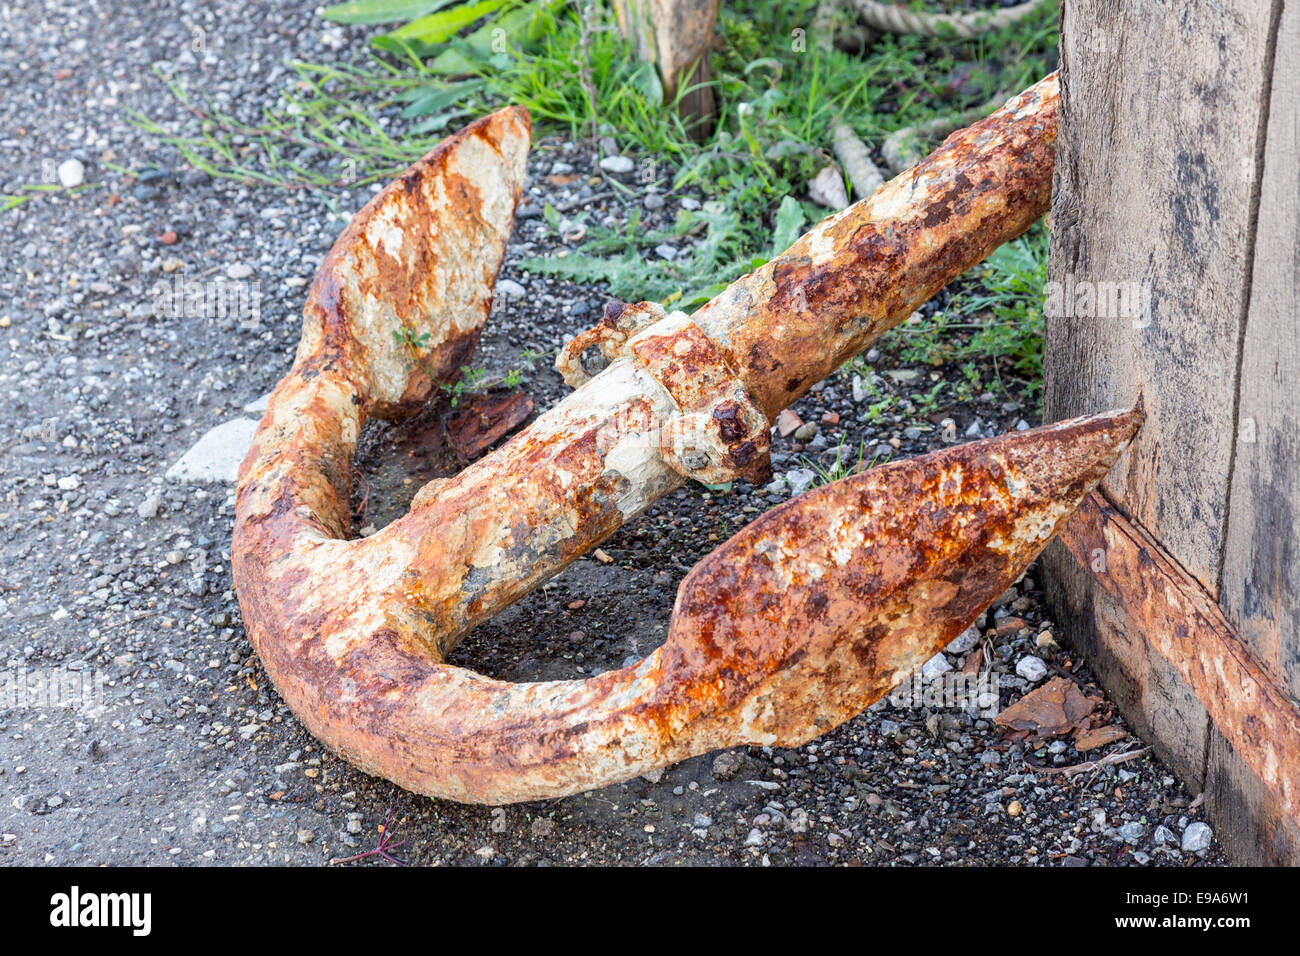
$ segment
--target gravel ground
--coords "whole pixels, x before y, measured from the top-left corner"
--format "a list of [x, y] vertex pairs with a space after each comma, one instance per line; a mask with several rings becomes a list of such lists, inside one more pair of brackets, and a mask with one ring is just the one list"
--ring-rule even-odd
[[[568, 799], [498, 808], [460, 806], [417, 797], [351, 769], [307, 735], [271, 688], [243, 633], [229, 574], [232, 486], [166, 480], [165, 473], [209, 428], [238, 419], [290, 366], [306, 284], [349, 213], [369, 194], [335, 194], [343, 219], [313, 192], [252, 189], [207, 179], [129, 124], [127, 110], [187, 121], [151, 69], [158, 65], [252, 117], [277, 94], [291, 57], [325, 60], [349, 55], [359, 35], [326, 26], [302, 5], [240, 2], [9, 3], [0, 37], [2, 192], [44, 181], [68, 159], [79, 160], [92, 190], [31, 201], [0, 216], [0, 381], [11, 411], [0, 421], [6, 534], [0, 545], [0, 653], [7, 682], [55, 677], [100, 690], [76, 706], [12, 706], [0, 712], [0, 864], [316, 864], [371, 848], [388, 814], [400, 857], [414, 863], [513, 864], [541, 863], [1222, 865], [1217, 843], [1194, 850], [1204, 833], [1192, 797], [1151, 755], [1069, 776], [1055, 770], [1138, 746], [1131, 738], [1081, 755], [1065, 737], [1046, 745], [1009, 738], [990, 717], [1034, 685], [1061, 674], [1100, 697], [1085, 666], [1057, 645], [1032, 572], [951, 653], [926, 665], [936, 672], [988, 655], [999, 702], [978, 712], [884, 702], [815, 743], [793, 750], [746, 748], [696, 758], [645, 779]], [[795, 406], [802, 427], [776, 442], [775, 469], [785, 480], [721, 494], [694, 487], [671, 495], [602, 546], [608, 560], [585, 559], [466, 639], [453, 660], [518, 681], [590, 674], [645, 654], [663, 640], [677, 581], [704, 552], [814, 476], [809, 461], [828, 466], [840, 444], [893, 458], [1016, 427], [1033, 413], [991, 398], [922, 415], [908, 400], [872, 422], [866, 387], [909, 394], [946, 370], [898, 368], [892, 354], [871, 354], [865, 377], [836, 376]], [[606, 300], [601, 291], [525, 274], [511, 263], [561, 246], [539, 215], [544, 201], [622, 223], [629, 214], [593, 176], [596, 155], [549, 139], [535, 145], [528, 189], [497, 304], [478, 359], [490, 373], [520, 367], [525, 348], [547, 356], [525, 370], [524, 386], [543, 410], [562, 393], [549, 359], [563, 339], [591, 323]], [[378, 526], [400, 513], [421, 480], [452, 466], [438, 424], [443, 406], [404, 426], [370, 428], [358, 462], [372, 482], [365, 521]], [[157, 285], [179, 277], [259, 283], [261, 319], [156, 316]], [[648, 223], [671, 218], [689, 195], [642, 200]], [[577, 180], [547, 182], [559, 162], [573, 167]], [[194, 28], [204, 30], [206, 51], [191, 51]], [[112, 169], [156, 170], [134, 180]], [[1104, 700], [1098, 714], [1123, 727]]]

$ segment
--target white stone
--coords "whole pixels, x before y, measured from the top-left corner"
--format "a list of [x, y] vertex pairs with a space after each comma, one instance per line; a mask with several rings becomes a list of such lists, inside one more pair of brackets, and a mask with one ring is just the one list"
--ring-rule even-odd
[[268, 406], [271, 393], [269, 392], [249, 402], [243, 406], [243, 411], [246, 413], [260, 416], [265, 413]]
[[953, 669], [943, 653], [938, 653], [924, 663], [921, 670], [922, 676], [927, 681], [935, 679], [948, 672]]
[[80, 185], [84, 182], [85, 172], [84, 166], [78, 159], [67, 159], [57, 167], [56, 173], [60, 184], [66, 188], [72, 188]]
[[1208, 849], [1212, 843], [1213, 833], [1211, 827], [1205, 823], [1200, 821], [1189, 824], [1182, 834], [1181, 847], [1184, 852], [1198, 852]]
[[496, 287], [497, 294], [504, 295], [513, 298], [520, 298], [526, 295], [526, 289], [519, 283], [513, 280], [506, 278], [498, 280]]
[[619, 175], [630, 173], [635, 169], [635, 163], [630, 158], [622, 156], [607, 156], [600, 161], [600, 168], [609, 173]]
[[807, 490], [812, 485], [816, 478], [816, 474], [809, 469], [793, 469], [785, 473], [785, 479], [789, 483], [792, 494], [797, 495]]
[[1016, 673], [1021, 677], [1031, 682], [1036, 682], [1042, 679], [1047, 673], [1047, 666], [1037, 656], [1028, 656], [1021, 659], [1016, 666]]
[[212, 428], [165, 473], [168, 480], [188, 482], [216, 482], [235, 483], [238, 469], [250, 447], [259, 422], [249, 419], [239, 418]]

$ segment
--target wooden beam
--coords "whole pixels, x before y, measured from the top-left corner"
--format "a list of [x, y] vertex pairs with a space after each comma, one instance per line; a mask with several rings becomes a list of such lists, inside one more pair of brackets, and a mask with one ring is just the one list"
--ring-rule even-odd
[[1297, 171], [1300, 167], [1300, 85], [1295, 82], [1295, 55], [1300, 52], [1300, 4], [1290, 2], [1281, 13], [1269, 102], [1266, 137], [1250, 174], [1259, 184], [1258, 219], [1249, 300], [1237, 375], [1239, 382], [1231, 491], [1229, 502], [1221, 604], [1245, 641], [1293, 696], [1300, 697], [1300, 467], [1300, 399], [1296, 396], [1300, 374], [1300, 338], [1296, 334], [1296, 305], [1300, 298], [1300, 202], [1297, 198]]
[[[1217, 598], [1233, 447], [1236, 376], [1252, 223], [1253, 170], [1269, 49], [1270, 4], [1254, 0], [1125, 0], [1072, 0], [1061, 7], [1061, 122], [1057, 148], [1049, 278], [1063, 293], [1057, 306], [1049, 295], [1046, 311], [1044, 420], [1051, 421], [1129, 404], [1143, 391], [1148, 419], [1137, 439], [1102, 487]], [[1120, 308], [1107, 290], [1125, 290], [1139, 308]]]
[[685, 89], [678, 106], [679, 113], [686, 122], [693, 137], [701, 141], [712, 132], [716, 103], [710, 80], [710, 56], [718, 12], [718, 0], [615, 0], [615, 11], [621, 33], [634, 43], [639, 58], [658, 67], [666, 103], [672, 103], [681, 89]]
[[[1300, 494], [1300, 409], [1295, 384], [1300, 378], [1300, 341], [1295, 334], [1295, 303], [1300, 300], [1300, 204], [1296, 200], [1296, 171], [1300, 166], [1300, 91], [1293, 79], [1295, 55], [1300, 51], [1300, 4], [1289, 3], [1279, 12], [1268, 105], [1266, 132], [1249, 173], [1259, 188], [1258, 217], [1247, 313], [1239, 361], [1235, 444], [1220, 599], [1224, 612], [1248, 647], [1293, 696], [1300, 699]], [[1206, 798], [1228, 819], [1255, 821], [1275, 819], [1274, 796], [1240, 769], [1241, 759], [1221, 735], [1212, 734], [1206, 772]], [[1244, 826], [1239, 846], [1233, 846], [1234, 832], [1223, 833], [1225, 846], [1236, 859], [1282, 860], [1295, 835]]]
[[[1300, 204], [1296, 202], [1295, 171], [1300, 160], [1300, 102], [1292, 77], [1300, 42], [1300, 4], [1249, 0], [1070, 0], [1061, 14], [1061, 124], [1057, 147], [1045, 343], [1044, 418], [1055, 420], [1129, 403], [1141, 390], [1148, 408], [1145, 428], [1100, 489], [1133, 524], [1094, 511], [1093, 547], [1136, 547], [1132, 567], [1103, 550], [1108, 573], [1093, 571], [1086, 512], [1066, 534], [1076, 555], [1057, 542], [1043, 556], [1047, 592], [1065, 631], [1134, 727], [1189, 786], [1200, 789], [1223, 846], [1238, 863], [1300, 862], [1296, 699], [1300, 699], [1300, 482], [1294, 478], [1300, 423], [1294, 383], [1300, 369], [1293, 305], [1300, 294]], [[1136, 293], [1141, 309], [1115, 309], [1106, 287]]]
[[1282, 841], [1286, 857], [1300, 858], [1300, 788], [1300, 707], [1246, 646], [1207, 591], [1173, 561], [1147, 532], [1127, 519], [1100, 494], [1091, 495], [1059, 535], [1076, 562], [1120, 608], [1134, 639], [1159, 652], [1204, 704], [1217, 729], [1273, 798], [1271, 804], [1280, 818], [1273, 822], [1289, 836]]

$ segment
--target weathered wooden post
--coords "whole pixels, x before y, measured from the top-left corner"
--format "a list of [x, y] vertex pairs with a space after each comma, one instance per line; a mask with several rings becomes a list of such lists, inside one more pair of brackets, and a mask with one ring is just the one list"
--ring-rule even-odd
[[678, 106], [679, 112], [694, 137], [703, 140], [712, 130], [716, 104], [710, 81], [710, 53], [718, 11], [718, 0], [614, 0], [620, 31], [634, 42], [640, 60], [656, 64], [658, 68], [666, 102], [673, 102], [681, 88], [685, 90]]
[[1070, 0], [1061, 13], [1061, 101], [1047, 310], [1045, 420], [1055, 420], [1145, 397], [1148, 423], [1090, 505], [1084, 507], [1045, 557], [1058, 614], [1130, 721], [1189, 785], [1204, 792], [1207, 810], [1228, 852], [1240, 862], [1300, 863], [1300, 562], [1300, 327], [1300, 89], [1293, 66], [1300, 53], [1300, 3], [1256, 0], [1126, 0]]

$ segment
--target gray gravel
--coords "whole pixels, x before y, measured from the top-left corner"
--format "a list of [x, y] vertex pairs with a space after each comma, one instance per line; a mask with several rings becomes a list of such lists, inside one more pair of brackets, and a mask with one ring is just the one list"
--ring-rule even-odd
[[[1090, 759], [1064, 740], [1040, 746], [1006, 738], [989, 717], [1028, 689], [1026, 670], [1067, 674], [1098, 694], [1085, 669], [1054, 641], [1032, 573], [940, 659], [949, 674], [985, 652], [993, 662], [996, 703], [983, 711], [881, 703], [826, 737], [797, 749], [748, 748], [699, 758], [614, 788], [563, 800], [499, 808], [465, 807], [416, 797], [356, 771], [318, 746], [280, 702], [245, 639], [229, 575], [230, 484], [167, 471], [209, 430], [249, 416], [291, 363], [304, 289], [343, 222], [315, 192], [256, 189], [210, 180], [127, 122], [129, 108], [193, 128], [152, 71], [163, 69], [252, 120], [287, 80], [286, 60], [354, 56], [361, 33], [324, 25], [309, 7], [215, 0], [204, 3], [26, 3], [0, 29], [2, 192], [50, 179], [91, 184], [83, 193], [37, 199], [0, 216], [0, 382], [10, 410], [0, 422], [6, 533], [0, 544], [0, 651], [6, 680], [57, 677], [87, 690], [72, 706], [0, 700], [0, 840], [0, 863], [316, 864], [371, 848], [388, 813], [409, 862], [484, 865], [575, 862], [774, 864], [1195, 864], [1224, 862], [1185, 789], [1151, 756], [1069, 777], [1052, 771]], [[719, 495], [694, 488], [675, 493], [602, 546], [613, 562], [585, 560], [466, 639], [454, 659], [499, 677], [530, 680], [589, 674], [645, 654], [662, 641], [677, 582], [696, 559], [756, 515], [814, 479], [809, 464], [832, 465], [840, 441], [894, 457], [1012, 428], [1033, 411], [991, 396], [925, 416], [905, 397], [948, 370], [900, 367], [884, 347], [868, 358], [880, 368], [831, 379], [794, 408], [809, 430], [776, 441], [775, 470], [787, 480]], [[497, 306], [479, 360], [491, 374], [520, 366], [523, 349], [550, 354], [604, 306], [602, 291], [525, 274], [514, 262], [561, 247], [539, 213], [547, 200], [593, 222], [622, 223], [636, 206], [650, 227], [702, 198], [649, 193], [615, 202], [594, 174], [622, 176], [627, 165], [555, 139], [539, 142]], [[367, 432], [358, 461], [375, 486], [367, 522], [378, 527], [400, 512], [421, 479], [449, 461], [437, 446], [436, 409], [424, 421]], [[261, 318], [153, 315], [159, 287], [177, 278], [258, 283]], [[525, 386], [545, 409], [563, 390], [547, 359], [526, 370]], [[899, 397], [898, 413], [871, 418], [869, 385]], [[563, 188], [544, 181], [558, 167], [581, 175]], [[331, 195], [345, 213], [370, 192]], [[421, 449], [417, 468], [396, 452]], [[134, 180], [115, 169], [153, 170]]]

